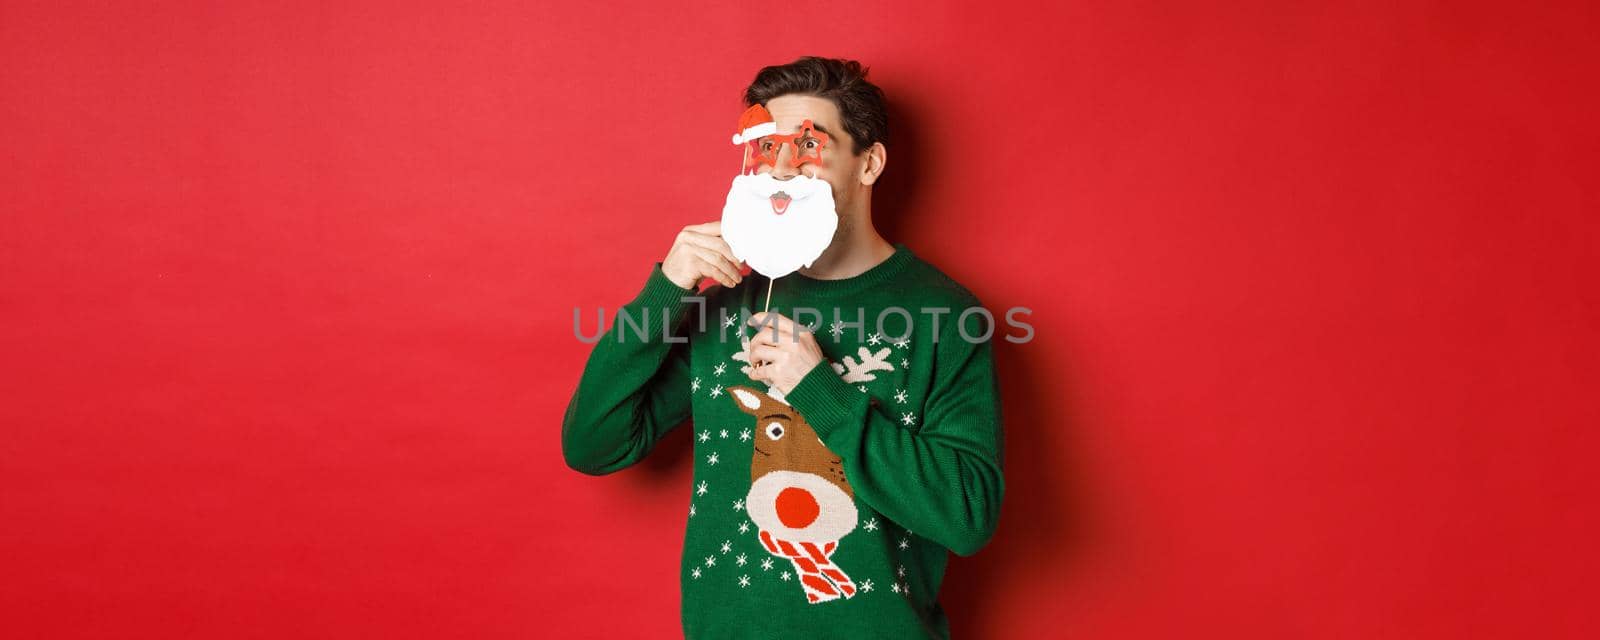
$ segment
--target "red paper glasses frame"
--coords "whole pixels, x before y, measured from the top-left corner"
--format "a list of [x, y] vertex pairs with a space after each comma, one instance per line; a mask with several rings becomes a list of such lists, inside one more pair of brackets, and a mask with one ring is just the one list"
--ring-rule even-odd
[[803, 121], [798, 131], [793, 134], [772, 134], [747, 142], [748, 148], [744, 169], [748, 170], [765, 165], [776, 167], [778, 154], [784, 144], [793, 145], [795, 150], [789, 162], [791, 167], [798, 168], [806, 164], [812, 164], [820, 168], [823, 164], [821, 152], [831, 138], [827, 134], [817, 130], [810, 119]]

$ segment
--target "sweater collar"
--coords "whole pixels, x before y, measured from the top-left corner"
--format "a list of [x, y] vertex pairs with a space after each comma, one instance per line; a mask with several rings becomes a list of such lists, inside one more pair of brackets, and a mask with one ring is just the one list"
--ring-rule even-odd
[[[852, 277], [840, 279], [817, 279], [798, 272], [791, 273], [776, 280], [774, 290], [782, 294], [785, 299], [800, 301], [818, 297], [829, 298], [853, 294], [890, 282], [903, 271], [905, 267], [915, 260], [914, 254], [903, 243], [893, 243], [894, 252], [881, 262], [862, 273]], [[757, 291], [766, 291], [764, 286]]]

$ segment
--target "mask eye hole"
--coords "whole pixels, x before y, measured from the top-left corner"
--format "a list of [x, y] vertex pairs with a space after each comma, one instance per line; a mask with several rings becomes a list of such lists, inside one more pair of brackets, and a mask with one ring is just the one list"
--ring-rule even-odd
[[783, 426], [776, 422], [769, 423], [764, 431], [768, 438], [775, 441], [781, 439], [783, 436], [785, 431]]

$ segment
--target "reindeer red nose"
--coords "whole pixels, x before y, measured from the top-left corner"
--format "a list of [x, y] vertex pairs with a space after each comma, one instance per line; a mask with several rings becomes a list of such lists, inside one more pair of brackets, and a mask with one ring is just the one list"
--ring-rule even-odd
[[789, 487], [782, 490], [776, 497], [775, 506], [778, 517], [784, 526], [798, 529], [807, 527], [818, 518], [820, 510], [819, 504], [810, 492], [798, 487]]

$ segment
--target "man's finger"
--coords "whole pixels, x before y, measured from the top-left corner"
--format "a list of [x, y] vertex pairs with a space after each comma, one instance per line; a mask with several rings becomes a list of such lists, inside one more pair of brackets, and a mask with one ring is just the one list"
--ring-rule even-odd
[[[723, 284], [730, 287], [735, 286], [742, 278], [735, 267], [724, 256], [704, 247], [695, 246], [691, 248], [699, 259], [715, 271], [714, 277]], [[721, 274], [718, 278], [716, 274]]]
[[752, 325], [761, 325], [769, 323], [784, 330], [790, 330], [795, 325], [794, 321], [779, 313], [775, 312], [758, 312], [751, 315], [749, 322]]
[[713, 251], [725, 258], [731, 264], [736, 266], [739, 262], [726, 242], [719, 237], [698, 233], [691, 233], [684, 236], [685, 240], [691, 245]]
[[775, 345], [781, 342], [793, 342], [797, 340], [792, 332], [786, 331], [779, 325], [763, 325], [757, 324], [755, 335], [751, 337], [751, 344], [762, 344]]
[[723, 274], [723, 270], [712, 264], [697, 254], [689, 257], [694, 260], [694, 269], [698, 270], [702, 278], [711, 278], [720, 285], [725, 286], [734, 286], [733, 280], [728, 279], [728, 274]]
[[723, 239], [719, 236], [707, 236], [709, 240], [717, 246], [718, 250], [728, 256], [730, 260], [737, 266], [742, 266], [743, 262], [734, 255], [730, 245]]
[[783, 353], [783, 350], [775, 346], [763, 344], [759, 345], [752, 343], [749, 353], [752, 364], [758, 361], [768, 363], [776, 362], [778, 357]]
[[720, 220], [686, 226], [684, 230], [706, 235], [720, 237]]
[[700, 258], [726, 275], [736, 284], [743, 279], [738, 269], [733, 263], [719, 253], [703, 247], [691, 246], [691, 250]]
[[809, 334], [809, 329], [778, 313], [772, 312], [761, 312], [752, 315], [749, 324], [757, 328], [757, 336], [762, 338], [764, 342], [771, 343], [780, 340], [791, 342], [799, 342], [799, 333], [805, 332]]

